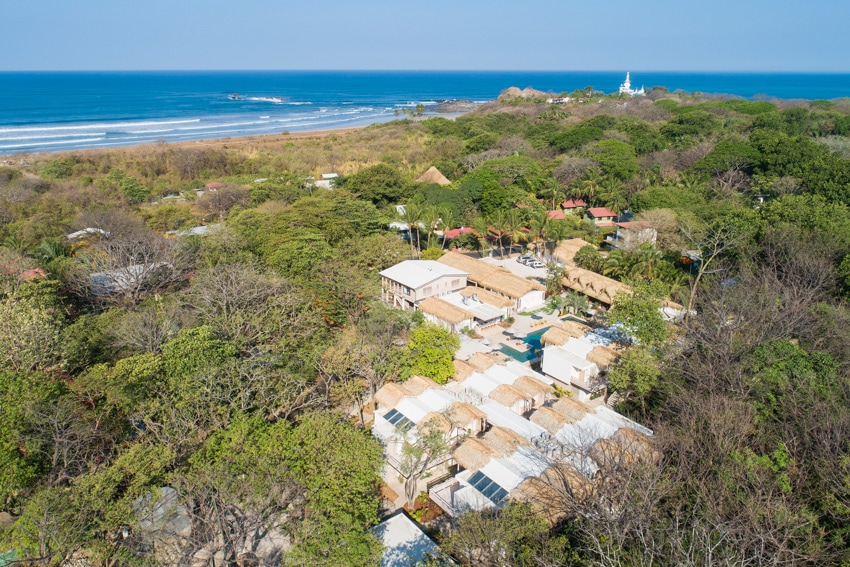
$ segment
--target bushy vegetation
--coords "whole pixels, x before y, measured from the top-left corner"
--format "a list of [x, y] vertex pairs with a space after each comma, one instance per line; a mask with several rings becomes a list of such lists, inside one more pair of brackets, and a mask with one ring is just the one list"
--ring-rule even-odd
[[[579, 235], [594, 244], [575, 256], [580, 266], [632, 284], [635, 294], [619, 298], [609, 316], [640, 340], [609, 376], [626, 412], [653, 428], [660, 459], [648, 467], [628, 469], [607, 494], [571, 494], [546, 505], [562, 508], [564, 521], [552, 527], [526, 505], [462, 518], [442, 542], [463, 565], [666, 565], [715, 564], [839, 565], [850, 562], [850, 311], [850, 159], [840, 151], [850, 131], [847, 100], [799, 103], [703, 99], [652, 89], [646, 99], [610, 99], [558, 109], [541, 102], [494, 104], [455, 120], [398, 121], [342, 135], [229, 140], [216, 147], [164, 145], [33, 158], [29, 168], [0, 168], [0, 508], [12, 521], [0, 527], [0, 549], [14, 548], [20, 560], [53, 566], [78, 553], [97, 564], [179, 564], [206, 552], [231, 565], [245, 560], [246, 541], [262, 531], [286, 537], [283, 565], [376, 565], [381, 548], [367, 529], [378, 521], [381, 448], [365, 429], [374, 395], [383, 383], [423, 373], [442, 383], [451, 378], [456, 337], [381, 304], [378, 271], [410, 257], [437, 258], [449, 245], [498, 254], [526, 246], [548, 253], [563, 239]], [[656, 243], [604, 254], [595, 246], [603, 235], [580, 214], [549, 217], [568, 198], [633, 214], [657, 228]], [[168, 487], [175, 490], [189, 528], [178, 538], [144, 519]], [[686, 306], [686, 320], [671, 331], [656, 309], [669, 296]], [[414, 181], [432, 164], [452, 181], [445, 186]], [[330, 170], [341, 173], [334, 190], [319, 189], [310, 179]], [[407, 222], [413, 231], [407, 242], [385, 228], [391, 221]], [[199, 224], [211, 227], [206, 236], [167, 235]], [[449, 244], [437, 230], [473, 227]], [[124, 271], [122, 278], [92, 280], [91, 275]], [[97, 228], [69, 242], [67, 233]]]

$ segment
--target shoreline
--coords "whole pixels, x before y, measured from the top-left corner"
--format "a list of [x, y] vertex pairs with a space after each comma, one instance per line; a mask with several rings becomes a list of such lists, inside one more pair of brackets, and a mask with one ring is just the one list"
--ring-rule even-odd
[[[454, 120], [470, 111], [462, 112], [439, 112], [432, 114], [412, 117], [406, 116], [394, 116], [392, 120], [371, 122], [371, 123], [341, 128], [332, 128], [262, 134], [250, 134], [242, 136], [232, 136], [208, 138], [171, 142], [165, 141], [163, 146], [177, 149], [201, 146], [220, 148], [226, 146], [230, 149], [238, 146], [265, 141], [267, 143], [288, 140], [297, 140], [317, 138], [323, 138], [336, 135], [343, 135], [362, 130], [377, 124], [385, 124], [396, 121], [405, 120], [420, 121], [438, 117]], [[140, 143], [101, 147], [68, 149], [34, 152], [0, 153], [0, 166], [9, 166], [20, 165], [30, 159], [46, 156], [58, 156], [94, 152], [124, 151], [147, 147], [157, 146], [160, 142], [154, 141]], [[476, 109], [482, 104], [475, 104]]]

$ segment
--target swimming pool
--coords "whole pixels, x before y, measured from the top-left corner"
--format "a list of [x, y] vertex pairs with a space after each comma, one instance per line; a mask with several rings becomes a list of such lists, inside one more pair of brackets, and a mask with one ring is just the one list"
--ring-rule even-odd
[[547, 326], [536, 331], [529, 333], [523, 340], [524, 342], [532, 347], [532, 349], [538, 350], [542, 348], [542, 335], [551, 328]]
[[514, 348], [503, 344], [499, 351], [522, 363], [528, 362], [538, 358], [533, 348], [523, 352], [521, 352]]

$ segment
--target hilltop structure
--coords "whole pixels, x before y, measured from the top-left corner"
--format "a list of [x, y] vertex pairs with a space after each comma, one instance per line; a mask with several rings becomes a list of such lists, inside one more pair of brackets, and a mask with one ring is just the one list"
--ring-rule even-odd
[[625, 82], [620, 85], [619, 89], [619, 93], [623, 94], [627, 94], [630, 96], [641, 96], [645, 95], [645, 90], [643, 86], [639, 89], [636, 90], [631, 88], [630, 74], [628, 71], [626, 77]]

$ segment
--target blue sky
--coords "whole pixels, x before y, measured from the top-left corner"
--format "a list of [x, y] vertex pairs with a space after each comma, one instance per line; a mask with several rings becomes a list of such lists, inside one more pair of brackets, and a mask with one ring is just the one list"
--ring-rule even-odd
[[349, 0], [0, 0], [4, 24], [0, 39], [0, 70], [360, 69], [388, 69], [645, 70], [850, 72], [850, 34], [845, 30], [850, 19], [850, 0], [821, 0], [806, 6], [786, 0], [653, 1], [615, 0], [545, 0], [534, 2], [495, 0], [413, 1]]

